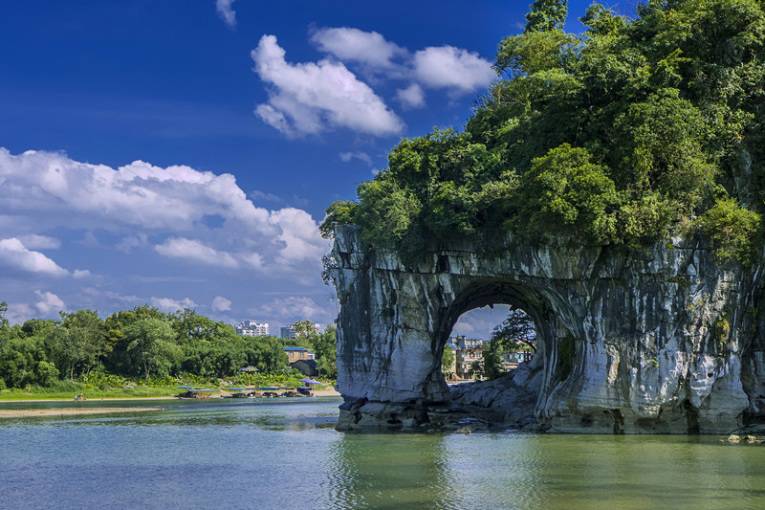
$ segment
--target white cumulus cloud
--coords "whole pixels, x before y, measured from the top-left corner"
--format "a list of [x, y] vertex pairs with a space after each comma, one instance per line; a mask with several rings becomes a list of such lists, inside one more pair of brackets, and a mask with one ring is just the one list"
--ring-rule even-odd
[[27, 272], [55, 276], [66, 276], [68, 272], [47, 256], [39, 252], [28, 249], [18, 238], [8, 238], [6, 239], [0, 239], [0, 264], [16, 269]]
[[266, 123], [288, 135], [316, 134], [331, 128], [347, 128], [368, 134], [381, 136], [399, 133], [403, 128], [403, 122], [385, 104], [368, 85], [361, 81], [341, 63], [328, 60], [295, 64], [285, 61], [285, 50], [279, 46], [276, 36], [264, 34], [256, 48], [251, 53], [256, 72], [262, 81], [270, 85], [269, 101], [256, 107], [256, 114]]
[[298, 320], [310, 320], [326, 322], [330, 322], [335, 318], [337, 311], [336, 305], [332, 302], [322, 306], [312, 298], [305, 296], [291, 296], [285, 297], [277, 298], [251, 311], [256, 315], [275, 319], [284, 323], [289, 324]]
[[245, 265], [253, 269], [260, 270], [264, 269], [264, 261], [263, 257], [259, 254], [254, 252], [250, 252], [252, 253], [240, 254], [239, 257]]
[[236, 27], [237, 20], [236, 19], [236, 13], [233, 8], [233, 4], [235, 0], [216, 0], [216, 10], [218, 14], [227, 26], [232, 29]]
[[0, 176], [4, 193], [10, 193], [0, 208], [12, 210], [16, 215], [25, 213], [36, 216], [51, 216], [66, 210], [71, 216], [53, 224], [79, 223], [97, 217], [100, 221], [90, 223], [100, 228], [110, 225], [137, 225], [148, 228], [191, 228], [207, 215], [218, 215], [260, 231], [270, 231], [267, 210], [255, 208], [237, 184], [233, 175], [198, 171], [183, 165], [160, 168], [141, 161], [136, 161], [119, 169], [72, 160], [61, 154], [41, 151], [28, 151], [18, 155], [11, 155], [7, 150], [0, 148]]
[[482, 58], [476, 53], [451, 46], [442, 46], [438, 47], [428, 47], [415, 53], [413, 60], [415, 78], [424, 85], [431, 88], [444, 88], [463, 93], [471, 92], [486, 87], [496, 79], [496, 75], [489, 61]]
[[12, 324], [22, 323], [32, 318], [35, 313], [32, 306], [26, 303], [8, 303], [7, 317], [8, 321]]
[[336, 27], [332, 28], [322, 28], [314, 32], [311, 38], [320, 51], [330, 54], [342, 61], [348, 61], [361, 63], [373, 68], [383, 70], [396, 68], [398, 64], [393, 60], [408, 55], [407, 50], [387, 40], [377, 32], [369, 32], [349, 27]]
[[185, 309], [192, 309], [197, 306], [194, 301], [187, 297], [180, 300], [164, 297], [151, 297], [151, 304], [162, 311], [169, 312], [174, 312]]
[[48, 315], [55, 312], [64, 311], [66, 308], [64, 301], [55, 294], [48, 291], [43, 292], [41, 291], [35, 291], [36, 295], [38, 296], [38, 300], [35, 304], [35, 307], [38, 312], [43, 315]]
[[214, 311], [219, 312], [223, 312], [230, 311], [232, 306], [232, 301], [222, 296], [215, 296], [212, 301], [211, 307]]
[[[9, 221], [0, 223], [0, 264], [29, 272], [62, 276], [69, 273], [45, 255], [24, 245], [19, 237], [29, 232], [28, 225], [36, 225], [40, 232], [63, 228], [69, 231], [79, 231], [87, 238], [93, 237], [93, 230], [112, 233], [118, 240], [112, 248], [126, 253], [150, 247], [149, 238], [156, 239], [154, 253], [214, 268], [260, 270], [273, 278], [296, 273], [319, 275], [321, 257], [329, 245], [319, 234], [317, 222], [303, 209], [287, 208], [272, 210], [256, 206], [238, 185], [234, 176], [226, 173], [217, 174], [181, 165], [158, 167], [142, 161], [136, 161], [118, 168], [76, 161], [60, 153], [31, 151], [15, 155], [0, 147], [0, 218], [7, 217]], [[108, 248], [99, 240], [93, 247]], [[72, 276], [87, 276], [81, 270]], [[39, 244], [44, 240], [33, 238]]]
[[129, 253], [136, 249], [140, 248], [148, 244], [148, 236], [144, 233], [137, 233], [137, 234], [125, 236], [120, 242], [115, 245], [115, 248], [125, 253]]
[[89, 270], [85, 270], [75, 269], [72, 273], [72, 277], [76, 279], [81, 279], [88, 278], [92, 276], [92, 274]]
[[371, 157], [367, 153], [360, 151], [356, 152], [343, 152], [339, 154], [341, 161], [348, 163], [355, 159], [363, 162], [370, 166], [372, 165], [372, 161]]
[[306, 211], [295, 208], [284, 208], [271, 213], [271, 221], [280, 226], [279, 241], [283, 244], [278, 256], [279, 261], [296, 264], [303, 261], [319, 260], [327, 248], [324, 241], [316, 238], [315, 234], [318, 230], [318, 225]]
[[217, 250], [206, 245], [196, 240], [184, 238], [171, 238], [161, 244], [155, 246], [155, 250], [160, 254], [167, 257], [186, 259], [196, 262], [209, 265], [230, 268], [234, 268], [239, 266], [237, 260], [229, 253]]
[[52, 250], [59, 249], [61, 245], [60, 240], [49, 236], [34, 234], [28, 234], [17, 237], [27, 248], [36, 250], [41, 249], [48, 249]]
[[[423, 87], [431, 89], [445, 89], [453, 96], [469, 93], [489, 86], [496, 76], [490, 62], [474, 52], [448, 45], [428, 47], [412, 52], [388, 40], [378, 32], [349, 27], [326, 27], [314, 31], [310, 38], [317, 49], [337, 60], [359, 67], [363, 73], [377, 82], [384, 80], [407, 80], [410, 84], [396, 91], [395, 98], [405, 109], [420, 108], [425, 105], [425, 94]], [[275, 111], [262, 112], [272, 118], [273, 125], [287, 121], [277, 116]]]
[[401, 104], [406, 108], [420, 108], [425, 106], [425, 97], [424, 92], [419, 84], [414, 83], [402, 89], [398, 89], [396, 93], [396, 97]]

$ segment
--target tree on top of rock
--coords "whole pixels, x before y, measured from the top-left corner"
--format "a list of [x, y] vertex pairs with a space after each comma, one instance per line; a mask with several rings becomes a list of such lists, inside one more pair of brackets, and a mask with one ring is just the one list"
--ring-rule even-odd
[[532, 32], [557, 30], [562, 30], [567, 16], [568, 6], [568, 0], [535, 0], [532, 5], [530, 12], [526, 15], [527, 24], [524, 32]]

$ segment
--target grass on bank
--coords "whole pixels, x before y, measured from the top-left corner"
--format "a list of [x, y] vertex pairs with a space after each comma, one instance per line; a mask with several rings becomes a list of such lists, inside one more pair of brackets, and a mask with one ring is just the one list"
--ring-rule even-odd
[[[80, 380], [59, 380], [48, 386], [31, 385], [23, 388], [9, 388], [0, 390], [0, 401], [39, 400], [71, 400], [78, 395], [83, 395], [88, 399], [123, 398], [142, 398], [173, 397], [184, 391], [179, 386], [191, 386], [197, 388], [209, 388], [217, 390], [224, 390], [231, 387], [258, 387], [273, 386], [293, 388], [303, 385], [300, 380], [305, 377], [301, 374], [242, 374], [235, 377], [220, 379], [208, 379], [190, 375], [174, 377], [143, 379], [130, 379], [108, 374], [92, 374]], [[316, 389], [328, 389], [333, 387], [334, 380], [320, 379], [323, 384]]]

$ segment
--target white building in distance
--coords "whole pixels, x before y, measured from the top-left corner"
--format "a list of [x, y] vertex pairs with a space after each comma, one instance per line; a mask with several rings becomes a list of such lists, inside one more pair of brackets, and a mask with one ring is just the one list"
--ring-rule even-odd
[[237, 334], [244, 336], [253, 337], [260, 336], [265, 336], [269, 335], [269, 323], [260, 323], [254, 320], [246, 320], [241, 322], [235, 327]]
[[455, 345], [457, 350], [480, 349], [483, 347], [483, 340], [479, 339], [473, 339], [467, 338], [463, 335], [453, 338], [451, 343]]

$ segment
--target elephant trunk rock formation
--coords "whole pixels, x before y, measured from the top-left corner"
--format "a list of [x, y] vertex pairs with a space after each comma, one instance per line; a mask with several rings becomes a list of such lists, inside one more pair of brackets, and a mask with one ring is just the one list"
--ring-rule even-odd
[[[721, 267], [699, 239], [678, 239], [642, 251], [565, 244], [532, 246], [509, 239], [501, 253], [485, 254], [469, 245], [452, 246], [413, 266], [404, 264], [395, 253], [368, 249], [360, 240], [356, 226], [336, 226], [334, 248], [327, 265], [341, 305], [338, 321], [338, 387], [344, 398], [338, 429], [419, 429], [437, 427], [450, 415], [475, 411], [507, 425], [562, 432], [673, 433], [726, 433], [765, 416], [765, 341], [761, 316], [763, 279], [760, 268]], [[465, 311], [497, 302], [521, 307], [536, 321], [538, 352], [533, 361], [503, 379], [449, 389], [441, 375], [440, 358], [455, 321]]]

